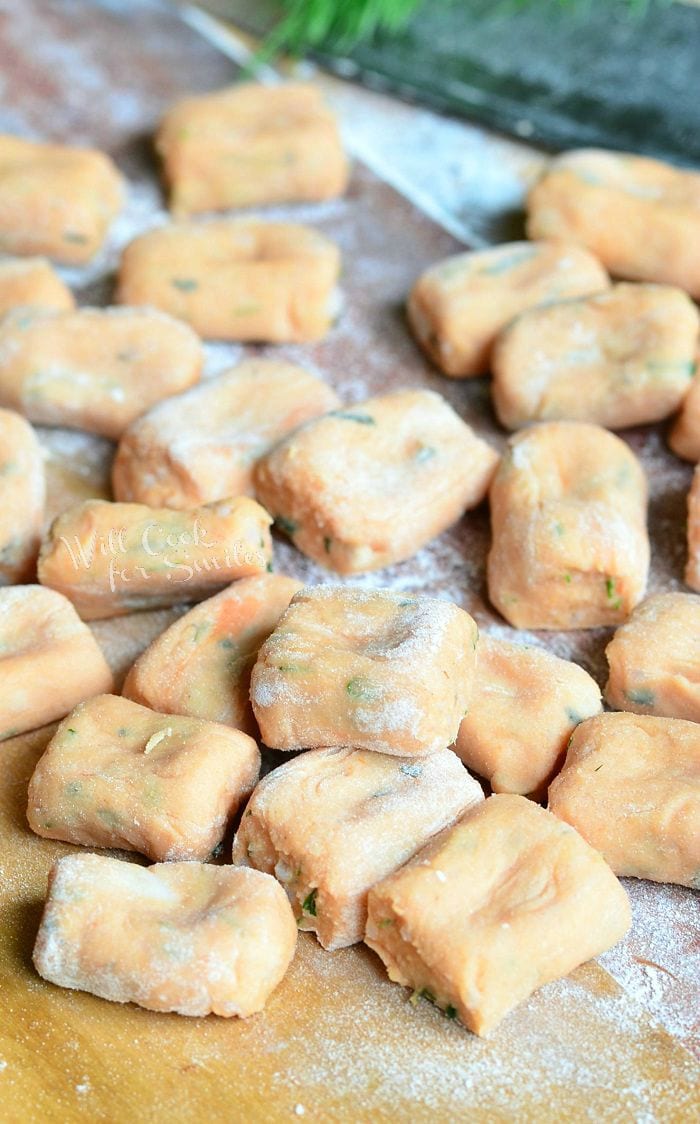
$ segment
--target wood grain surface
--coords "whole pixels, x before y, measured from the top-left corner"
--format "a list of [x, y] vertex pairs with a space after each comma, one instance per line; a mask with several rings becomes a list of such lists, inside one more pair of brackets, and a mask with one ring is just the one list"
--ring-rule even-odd
[[[312, 1121], [692, 1120], [700, 1108], [697, 1064], [689, 1051], [698, 1048], [698, 901], [692, 891], [629, 881], [636, 922], [629, 937], [606, 957], [545, 988], [515, 1012], [489, 1040], [479, 1040], [388, 981], [380, 962], [363, 947], [325, 954], [309, 934], [300, 934], [297, 958], [264, 1013], [245, 1022], [160, 1015], [52, 987], [37, 976], [30, 961], [50, 865], [56, 856], [75, 849], [32, 836], [25, 819], [27, 780], [52, 731], [47, 729], [0, 744], [0, 1120], [28, 1124], [34, 1121]], [[119, 249], [134, 234], [166, 218], [148, 137], [165, 106], [185, 92], [219, 87], [234, 77], [233, 67], [156, 0], [17, 0], [0, 3], [0, 129], [102, 146], [112, 153], [131, 182], [129, 205], [104, 256], [85, 271], [66, 271], [83, 304], [109, 301]], [[346, 306], [336, 329], [319, 345], [276, 350], [324, 374], [348, 402], [387, 388], [424, 385], [445, 394], [461, 415], [497, 445], [505, 439], [493, 420], [485, 379], [465, 384], [444, 380], [424, 362], [405, 329], [402, 306], [407, 289], [423, 267], [458, 248], [453, 239], [362, 167], [356, 167], [348, 197], [335, 203], [273, 211], [311, 222], [341, 243]], [[503, 636], [513, 634], [487, 604], [484, 579], [489, 517], [482, 508], [407, 563], [353, 583], [394, 586], [453, 598], [473, 612], [480, 625]], [[685, 496], [691, 472], [666, 451], [661, 427], [625, 434], [651, 475], [652, 589], [682, 588]], [[40, 429], [49, 480], [49, 517], [87, 495], [109, 496], [110, 443], [87, 435]], [[94, 631], [119, 677], [140, 650], [178, 614], [173, 610], [96, 623]], [[602, 681], [607, 630], [528, 638], [580, 661]], [[325, 574], [281, 540], [276, 543], [276, 568], [312, 582], [324, 581]], [[244, 352], [234, 345], [207, 347], [208, 373], [222, 370]]]

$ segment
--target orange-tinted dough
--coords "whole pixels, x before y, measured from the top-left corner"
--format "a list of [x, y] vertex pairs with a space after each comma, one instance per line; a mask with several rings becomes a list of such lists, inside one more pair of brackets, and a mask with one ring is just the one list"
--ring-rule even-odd
[[391, 979], [426, 997], [481, 1036], [490, 1033], [510, 1010], [545, 983], [563, 976], [616, 943], [629, 928], [631, 917], [626, 893], [601, 857], [576, 832], [531, 801], [516, 795], [495, 795], [471, 811], [422, 850], [406, 866], [369, 891], [366, 941], [384, 961]]
[[367, 591], [345, 586], [314, 586], [297, 593], [272, 634], [262, 645], [251, 678], [251, 702], [265, 745], [284, 750], [337, 746], [352, 746], [405, 757], [443, 750], [453, 741], [472, 694], [478, 631], [471, 616], [450, 602], [385, 590]]
[[325, 336], [338, 309], [337, 283], [341, 261], [338, 248], [321, 234], [308, 227], [286, 223], [257, 221], [250, 219], [171, 225], [150, 231], [131, 242], [122, 254], [117, 299], [124, 304], [155, 306], [187, 322], [203, 337], [243, 341], [306, 342]]
[[71, 310], [74, 306], [74, 295], [45, 258], [8, 258], [0, 260], [0, 316], [4, 316], [16, 307], [25, 306], [63, 310]]
[[123, 615], [132, 611], [203, 599], [235, 579], [264, 572], [271, 560], [270, 516], [254, 501], [244, 496], [183, 512], [90, 499], [68, 510], [54, 521], [42, 545], [38, 565], [39, 582], [67, 595], [85, 620]]
[[559, 242], [526, 243], [520, 242], [453, 256], [428, 269], [415, 284], [408, 299], [408, 317], [413, 332], [419, 344], [443, 373], [457, 378], [477, 376], [487, 372], [497, 333], [505, 324], [524, 309], [548, 302], [598, 292], [607, 288], [609, 281], [604, 269], [591, 255], [575, 246]]
[[604, 857], [617, 874], [700, 887], [700, 723], [628, 713], [605, 714], [583, 722], [576, 730], [568, 750], [564, 768], [549, 789], [549, 807], [552, 812], [575, 827]]
[[613, 274], [634, 280], [660, 282], [675, 285], [700, 298], [700, 174], [678, 169], [662, 162], [638, 156], [593, 149], [583, 149], [566, 153], [552, 160], [528, 196], [528, 236], [532, 238], [562, 238], [584, 246], [597, 256]]
[[613, 709], [700, 721], [700, 597], [690, 594], [669, 592], [650, 596], [636, 608], [629, 620], [618, 629], [605, 650], [610, 671], [605, 693], [606, 701]]
[[32, 427], [20, 415], [8, 410], [0, 409], [0, 587], [28, 579], [33, 572], [39, 547], [43, 522], [45, 498], [45, 479], [43, 453]]
[[116, 695], [101, 695], [81, 704], [64, 719], [37, 765], [29, 785], [28, 823], [38, 835], [77, 844], [139, 851], [154, 861], [206, 860], [222, 838], [236, 811], [251, 793], [259, 776], [260, 756], [254, 739], [234, 729], [195, 718], [161, 714]]
[[38, 423], [83, 429], [117, 439], [130, 423], [158, 400], [188, 388], [200, 378], [203, 351], [197, 338], [187, 326], [150, 309], [85, 308], [68, 312], [48, 312], [19, 309], [0, 322], [0, 402], [15, 409]]
[[252, 866], [278, 878], [290, 898], [300, 929], [314, 931], [323, 947], [337, 950], [362, 940], [367, 916], [366, 903], [369, 888], [399, 867], [438, 832], [456, 820], [466, 809], [483, 800], [482, 789], [447, 749], [421, 759], [395, 757], [349, 748], [311, 750], [274, 770], [259, 783], [245, 811], [233, 845], [233, 864]]
[[423, 390], [402, 390], [343, 408], [315, 421], [283, 441], [255, 466], [254, 477], [257, 495], [301, 551], [329, 569], [343, 574], [378, 569], [409, 557], [483, 499], [499, 458], [495, 450], [473, 432], [438, 394]]
[[106, 856], [75, 854], [58, 859], [50, 873], [48, 898], [33, 954], [34, 964], [42, 977], [63, 987], [86, 991], [107, 1000], [195, 1017], [210, 1014], [245, 1017], [261, 1010], [282, 978], [294, 954], [297, 931], [287, 898], [275, 880], [256, 871], [191, 862], [159, 864], [147, 868]]
[[232, 495], [253, 494], [253, 464], [285, 436], [305, 422], [340, 405], [334, 390], [300, 367], [284, 362], [253, 358], [179, 396], [162, 402], [132, 424], [120, 441], [113, 467], [113, 484], [115, 499], [183, 509]]
[[0, 135], [0, 250], [12, 254], [43, 254], [65, 264], [80, 265], [90, 260], [101, 247], [112, 221], [121, 209], [123, 201], [123, 181], [110, 157], [96, 150], [40, 143], [9, 135]]
[[163, 632], [138, 659], [128, 674], [122, 690], [126, 697], [165, 713], [191, 715], [232, 726], [254, 736], [258, 733], [249, 698], [251, 671], [261, 645], [274, 629], [292, 597], [301, 587], [300, 583], [283, 575], [263, 574], [243, 579], [192, 609]]
[[696, 356], [695, 373], [678, 415], [671, 429], [669, 437], [669, 444], [672, 450], [676, 455], [693, 463], [700, 461], [700, 365]]
[[532, 426], [513, 437], [490, 490], [493, 542], [488, 561], [489, 598], [510, 623], [518, 628], [574, 629], [616, 624], [625, 619], [644, 594], [649, 561], [649, 544], [646, 526], [647, 483], [642, 467], [625, 442], [600, 427], [573, 422], [553, 422]]
[[600, 691], [594, 680], [579, 666], [541, 649], [503, 641], [482, 634], [477, 651], [477, 667], [471, 704], [461, 724], [454, 749], [466, 766], [487, 779], [493, 791], [543, 797], [549, 781], [563, 761], [569, 738], [578, 722], [601, 711]]
[[82, 700], [113, 689], [112, 674], [90, 630], [78, 617], [71, 603], [58, 593], [38, 586], [15, 586], [0, 590], [0, 676], [2, 683], [0, 698], [0, 740], [36, 728], [63, 717]]
[[163, 161], [166, 180], [170, 187], [170, 209], [179, 217], [204, 211], [294, 201], [317, 201], [335, 197], [345, 190], [349, 170], [335, 119], [318, 89], [309, 84], [289, 83], [272, 87], [246, 82], [206, 95], [179, 100], [166, 114], [156, 135], [156, 148]]
[[700, 592], [700, 465], [695, 468], [690, 491], [688, 497], [688, 509], [687, 530], [688, 554], [685, 571], [685, 580], [687, 585]]
[[503, 426], [514, 430], [529, 422], [564, 419], [590, 422], [614, 429], [659, 421], [673, 413], [687, 395], [695, 369], [699, 322], [697, 309], [683, 291], [668, 286], [618, 284], [608, 292], [528, 310], [504, 329], [494, 346], [492, 395], [496, 412]]

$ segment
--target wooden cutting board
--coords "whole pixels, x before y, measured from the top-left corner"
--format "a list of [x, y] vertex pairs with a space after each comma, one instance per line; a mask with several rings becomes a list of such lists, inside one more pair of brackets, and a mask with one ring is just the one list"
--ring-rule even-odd
[[[53, 987], [38, 977], [30, 962], [50, 864], [72, 848], [33, 837], [25, 821], [27, 780], [52, 731], [48, 729], [0, 744], [0, 1120], [28, 1124], [34, 1121], [312, 1121], [691, 1120], [700, 1108], [697, 1065], [688, 1049], [698, 1048], [698, 896], [681, 888], [629, 882], [636, 920], [630, 936], [612, 953], [547, 987], [516, 1011], [488, 1041], [479, 1040], [388, 981], [380, 962], [363, 946], [329, 954], [302, 933], [295, 962], [263, 1014], [244, 1022], [159, 1015]], [[166, 219], [148, 138], [163, 108], [183, 93], [218, 87], [234, 77], [233, 67], [156, 0], [91, 3], [87, 0], [27, 0], [0, 7], [0, 129], [102, 146], [114, 155], [131, 182], [130, 200], [107, 253], [86, 271], [66, 271], [84, 303], [108, 302], [119, 249], [135, 233]], [[365, 169], [357, 166], [347, 198], [328, 204], [276, 211], [317, 225], [342, 245], [346, 310], [328, 339], [310, 348], [284, 347], [277, 352], [322, 372], [347, 400], [405, 385], [430, 387], [446, 395], [462, 416], [498, 445], [504, 441], [492, 417], [485, 380], [465, 384], [444, 380], [426, 365], [406, 332], [401, 305], [412, 280], [426, 265], [458, 248], [451, 238]], [[511, 636], [485, 599], [484, 564], [488, 540], [488, 513], [481, 509], [407, 563], [353, 582], [365, 586], [381, 584], [447, 596], [468, 608], [483, 627]], [[684, 500], [691, 471], [666, 452], [661, 429], [626, 434], [650, 473], [654, 546], [652, 588], [682, 588]], [[85, 435], [42, 428], [40, 438], [47, 454], [51, 516], [88, 495], [109, 496], [110, 443]], [[119, 677], [143, 647], [178, 614], [173, 610], [96, 623], [93, 629]], [[579, 660], [602, 681], [607, 630], [529, 638]], [[326, 575], [281, 540], [276, 546], [276, 568], [313, 583]], [[221, 370], [244, 352], [234, 345], [208, 346], [208, 372]]]

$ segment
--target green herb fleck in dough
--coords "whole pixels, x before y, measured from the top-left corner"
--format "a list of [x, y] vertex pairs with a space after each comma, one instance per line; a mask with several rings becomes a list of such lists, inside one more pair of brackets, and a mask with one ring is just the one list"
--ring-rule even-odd
[[266, 571], [272, 574], [273, 570], [273, 565], [271, 561], [269, 561], [266, 566]]
[[414, 764], [404, 764], [400, 766], [400, 770], [403, 774], [415, 778], [420, 776], [423, 770], [421, 765]]
[[393, 918], [384, 918], [379, 921], [378, 926], [380, 929], [385, 928], [391, 926], [395, 923]]
[[558, 537], [562, 537], [565, 533], [565, 527], [561, 522], [557, 522], [554, 527], [555, 532]]
[[276, 515], [274, 521], [276, 527], [282, 532], [289, 537], [293, 537], [298, 529], [298, 524], [297, 522], [282, 515]]
[[307, 895], [302, 904], [302, 911], [312, 916], [317, 916], [316, 900], [317, 894], [317, 888], [315, 888]]
[[323, 542], [324, 546], [325, 553], [330, 553], [332, 544], [332, 538], [329, 536], [324, 536]]
[[422, 988], [419, 993], [419, 997], [425, 999], [430, 1002], [434, 1004], [436, 1001], [434, 994], [427, 988]]
[[456, 1019], [458, 1013], [456, 1008], [452, 1004], [448, 1004], [444, 1010], [444, 1012], [447, 1018], [452, 1020]]
[[577, 725], [583, 721], [583, 717], [573, 708], [567, 707], [566, 710], [566, 715], [568, 719], [572, 724]]
[[655, 702], [655, 694], [649, 689], [641, 688], [639, 689], [632, 689], [625, 692], [625, 696], [628, 701], [636, 705], [648, 707], [654, 706]]
[[203, 622], [193, 627], [192, 643], [197, 644], [206, 635], [210, 628], [210, 622]]
[[344, 420], [351, 421], [363, 425], [372, 426], [376, 425], [376, 420], [370, 415], [363, 413], [348, 411], [333, 411], [331, 416]]
[[112, 830], [118, 830], [122, 824], [121, 817], [112, 810], [107, 808], [97, 808], [96, 813], [101, 820]]
[[479, 638], [480, 635], [478, 626], [475, 626], [475, 629], [472, 641], [474, 651], [476, 651], [478, 646]]
[[283, 673], [303, 673], [309, 670], [308, 665], [293, 663], [277, 665], [277, 670]]
[[191, 292], [197, 289], [199, 286], [196, 280], [189, 278], [173, 278], [171, 281], [172, 286], [183, 292]]
[[118, 737], [126, 737], [129, 732], [128, 728], [123, 726], [118, 728], [117, 733]]
[[616, 595], [615, 579], [608, 577], [605, 582], [606, 596], [611, 603], [611, 607], [616, 610], [621, 608], [622, 604], [621, 598]]
[[67, 796], [77, 796], [81, 794], [83, 790], [82, 782], [76, 780], [66, 783], [64, 791]]
[[88, 237], [84, 234], [74, 231], [68, 230], [64, 232], [63, 237], [64, 241], [75, 244], [86, 244], [88, 241]]
[[67, 733], [71, 735], [77, 735], [77, 730], [74, 728], [69, 728], [71, 727], [67, 728]]
[[233, 308], [232, 313], [235, 316], [240, 316], [253, 315], [261, 311], [261, 305], [249, 304], [247, 305], [241, 305]]
[[223, 649], [234, 649], [236, 646], [234, 641], [227, 637], [219, 641], [219, 646]]
[[571, 584], [572, 580], [572, 574], [567, 572], [563, 575], [563, 579], [567, 584]]
[[427, 445], [423, 445], [419, 447], [414, 456], [415, 462], [421, 464], [431, 460], [436, 456], [436, 449]]
[[357, 676], [348, 681], [346, 685], [346, 693], [353, 699], [361, 701], [370, 702], [376, 701], [381, 697], [382, 693], [381, 687], [377, 684], [366, 678], [361, 676]]

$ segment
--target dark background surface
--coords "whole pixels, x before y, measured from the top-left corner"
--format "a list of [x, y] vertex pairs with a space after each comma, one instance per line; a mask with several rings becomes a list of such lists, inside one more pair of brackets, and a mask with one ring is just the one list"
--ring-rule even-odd
[[[594, 145], [646, 153], [691, 165], [700, 165], [700, 9], [677, 3], [651, 2], [646, 12], [632, 12], [622, 0], [578, 0], [564, 5], [553, 0], [530, 0], [520, 8], [514, 1], [482, 0], [455, 1], [428, 0], [405, 30], [394, 36], [382, 35], [348, 53], [329, 47], [316, 56], [330, 69], [427, 104], [554, 148]], [[271, 0], [204, 0], [204, 6], [259, 34], [270, 27], [279, 9]]]

